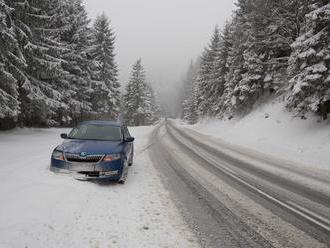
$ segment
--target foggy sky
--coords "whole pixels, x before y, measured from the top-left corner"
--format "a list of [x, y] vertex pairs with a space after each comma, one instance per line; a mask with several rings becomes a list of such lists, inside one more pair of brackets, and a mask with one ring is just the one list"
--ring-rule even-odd
[[85, 0], [89, 16], [94, 19], [97, 14], [104, 12], [110, 17], [111, 25], [116, 35], [116, 50], [120, 73], [120, 83], [125, 85], [128, 81], [132, 65], [140, 57], [146, 69], [148, 81], [154, 85], [165, 87], [175, 84], [181, 79], [191, 60], [200, 55], [204, 47], [208, 42], [216, 24], [222, 27], [227, 19], [231, 17], [231, 12], [234, 8], [234, 0]]

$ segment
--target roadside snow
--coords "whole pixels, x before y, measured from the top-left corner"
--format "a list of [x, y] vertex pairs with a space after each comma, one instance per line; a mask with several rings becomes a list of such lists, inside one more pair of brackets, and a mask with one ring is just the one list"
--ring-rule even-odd
[[151, 163], [145, 150], [148, 144], [148, 137], [153, 127], [130, 128], [132, 135], [136, 137], [134, 165], [130, 169], [126, 185], [109, 184], [105, 185], [78, 181], [67, 175], [57, 175], [49, 171], [49, 160], [52, 149], [60, 142], [59, 133], [68, 131], [65, 129], [20, 129], [0, 133], [0, 196], [1, 200], [0, 211], [0, 247], [91, 247], [198, 247], [196, 239], [192, 233], [188, 230], [163, 187], [157, 174]]
[[204, 120], [193, 126], [181, 124], [194, 130], [223, 140], [229, 143], [242, 146], [254, 150], [283, 159], [289, 160], [308, 167], [313, 168], [330, 170], [330, 122], [318, 123], [314, 117], [309, 117], [306, 121], [293, 117], [292, 113], [288, 113], [284, 108], [281, 102], [273, 101], [257, 109], [245, 117], [239, 120], [224, 121], [216, 120]]

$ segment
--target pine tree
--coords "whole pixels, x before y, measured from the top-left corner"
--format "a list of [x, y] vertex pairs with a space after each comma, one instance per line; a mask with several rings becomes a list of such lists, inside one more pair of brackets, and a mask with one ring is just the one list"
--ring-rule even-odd
[[126, 87], [126, 91], [123, 98], [123, 104], [124, 120], [127, 125], [136, 126], [145, 125], [149, 125], [158, 119], [158, 113], [159, 109], [155, 104], [154, 94], [152, 89], [150, 85], [146, 83], [146, 78], [144, 68], [143, 69], [141, 58], [134, 65], [132, 71], [130, 80]]
[[120, 109], [120, 94], [119, 89], [120, 85], [117, 78], [118, 71], [115, 59], [114, 47], [115, 37], [110, 27], [110, 23], [107, 17], [103, 14], [96, 18], [93, 28], [93, 32], [91, 46], [89, 53], [93, 62], [92, 67], [92, 87], [93, 91], [91, 95], [92, 103], [93, 103], [92, 107], [95, 113], [103, 118], [118, 118]]

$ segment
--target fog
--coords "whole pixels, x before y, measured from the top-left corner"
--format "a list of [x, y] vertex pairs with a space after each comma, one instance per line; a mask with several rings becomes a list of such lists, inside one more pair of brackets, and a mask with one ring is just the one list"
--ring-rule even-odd
[[223, 26], [226, 20], [230, 18], [232, 10], [235, 9], [234, 0], [117, 0], [85, 0], [89, 14], [92, 19], [97, 15], [103, 12], [108, 15], [111, 21], [111, 25], [116, 35], [116, 46], [117, 60], [119, 67], [121, 85], [125, 85], [128, 81], [132, 64], [141, 57], [147, 73], [148, 80], [154, 87], [160, 96], [163, 102], [173, 102], [180, 80], [184, 74], [191, 60], [197, 58], [209, 41], [211, 35], [216, 25]]

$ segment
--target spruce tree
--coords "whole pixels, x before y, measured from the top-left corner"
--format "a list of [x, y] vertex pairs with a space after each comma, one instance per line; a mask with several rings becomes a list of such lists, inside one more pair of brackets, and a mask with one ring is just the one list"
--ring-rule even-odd
[[209, 46], [205, 48], [201, 58], [200, 69], [198, 76], [199, 85], [198, 110], [200, 116], [212, 116], [215, 111], [212, 107], [213, 107], [213, 103], [214, 95], [219, 91], [218, 88], [223, 86], [219, 79], [220, 68], [219, 67], [220, 63], [219, 63], [221, 52], [221, 45], [222, 41], [219, 28], [216, 27], [210, 42]]
[[19, 92], [21, 103], [21, 109], [20, 122], [24, 125], [58, 125], [62, 115], [58, 115], [59, 109], [67, 110], [68, 106], [64, 102], [63, 93], [68, 85], [62, 65], [63, 61], [61, 55], [64, 50], [63, 45], [58, 42], [58, 33], [62, 27], [54, 26], [56, 16], [50, 15], [50, 12], [62, 3], [59, 1], [26, 1], [22, 2], [17, 0], [7, 1], [7, 5], [14, 9], [15, 14], [13, 20], [15, 24], [15, 33], [21, 50], [27, 65], [22, 76], [18, 81]]
[[224, 106], [224, 102], [226, 86], [226, 76], [229, 71], [228, 65], [229, 53], [232, 44], [231, 37], [231, 23], [227, 22], [221, 35], [220, 51], [216, 66], [217, 73], [216, 76], [217, 77], [215, 89], [213, 91], [210, 99], [212, 103], [213, 115], [221, 118], [223, 115]]
[[[266, 72], [267, 68], [266, 63], [271, 63], [272, 48], [274, 37], [272, 37], [272, 31], [276, 29], [276, 23], [273, 22], [271, 18], [273, 9], [272, 2], [260, 0], [252, 0], [250, 1], [241, 1], [238, 17], [240, 18], [240, 22], [244, 24], [248, 29], [247, 30], [243, 53], [243, 64], [244, 72], [240, 81], [235, 86], [233, 94], [235, 97], [235, 111], [240, 113], [250, 110], [255, 102], [264, 94], [265, 86], [271, 87], [270, 84], [273, 78], [270, 73], [266, 78]], [[269, 25], [272, 25], [272, 30], [268, 29]]]
[[183, 108], [182, 119], [189, 123], [190, 124], [195, 124], [198, 120], [198, 92], [199, 90], [198, 83], [196, 80], [193, 84], [191, 94], [184, 100], [183, 104]]
[[244, 0], [240, 0], [233, 20], [232, 47], [229, 51], [228, 65], [229, 69], [228, 75], [226, 75], [226, 87], [224, 99], [224, 108], [223, 112], [230, 116], [236, 114], [248, 112], [261, 96], [272, 94], [281, 94], [287, 86], [287, 78], [286, 69], [288, 65], [288, 61], [291, 51], [290, 45], [294, 40], [299, 32], [299, 27], [306, 0], [298, 1], [294, 0], [288, 1], [281, 0], [273, 1], [254, 0], [248, 1]]
[[69, 103], [71, 116], [73, 124], [75, 124], [81, 120], [90, 116], [92, 111], [91, 105], [91, 61], [88, 57], [88, 50], [90, 46], [91, 34], [91, 30], [89, 27], [90, 20], [88, 19], [86, 10], [81, 0], [65, 0], [61, 10], [62, 16], [61, 21], [65, 28], [60, 35], [61, 41], [65, 43], [69, 49], [63, 56], [66, 61], [69, 61], [63, 65], [64, 69], [69, 73], [68, 77], [70, 82], [70, 93], [71, 95]]
[[151, 112], [152, 114], [150, 120], [148, 121], [150, 125], [151, 124], [152, 124], [159, 120], [161, 116], [161, 113], [160, 104], [159, 104], [157, 95], [154, 90], [150, 84], [147, 84], [147, 92], [148, 90], [150, 92], [149, 96], [150, 94]]
[[92, 89], [93, 91], [91, 95], [93, 110], [98, 117], [105, 118], [118, 118], [120, 109], [120, 94], [119, 89], [120, 85], [117, 78], [118, 71], [116, 62], [115, 61], [115, 53], [114, 51], [115, 37], [110, 25], [108, 18], [103, 14], [96, 18], [93, 28], [92, 33], [91, 47], [89, 52], [92, 62]]
[[182, 88], [179, 97], [178, 101], [180, 105], [180, 112], [179, 112], [181, 119], [185, 119], [186, 112], [187, 108], [187, 105], [192, 94], [193, 88], [195, 83], [199, 68], [199, 61], [195, 62], [191, 61], [190, 65], [183, 80], [182, 84]]
[[239, 66], [241, 61], [237, 61], [241, 56], [237, 56], [239, 51], [233, 48], [234, 45], [237, 45], [237, 40], [235, 39], [235, 35], [238, 29], [237, 19], [235, 17], [231, 22], [227, 22], [222, 35], [223, 39], [223, 44], [222, 48], [223, 54], [223, 59], [225, 62], [222, 67], [223, 69], [223, 73], [222, 78], [223, 76], [224, 86], [223, 93], [219, 101], [216, 116], [219, 118], [223, 118], [232, 116], [232, 106], [233, 92], [235, 85], [235, 83], [239, 80], [232, 76], [243, 67]]
[[[0, 23], [1, 27], [0, 60], [0, 74], [1, 79], [0, 88], [1, 124], [8, 122], [16, 124], [18, 118], [20, 125], [37, 126], [45, 126], [70, 125], [89, 117], [112, 118], [118, 115], [119, 107], [119, 85], [117, 79], [117, 67], [114, 61], [114, 54], [113, 50], [114, 40], [113, 34], [110, 29], [106, 27], [108, 23], [99, 19], [92, 35], [84, 5], [81, 0], [46, 0], [42, 1], [26, 0], [0, 0]], [[101, 91], [99, 86], [103, 84], [105, 90]], [[104, 37], [98, 27], [104, 30]]]
[[140, 59], [134, 64], [129, 82], [126, 87], [126, 91], [123, 97], [123, 102], [124, 122], [131, 126], [150, 125], [159, 118], [158, 116], [159, 108], [155, 105], [156, 103], [155, 96], [151, 87], [146, 81], [146, 78], [144, 68]]
[[17, 82], [22, 75], [22, 70], [26, 65], [24, 59], [20, 50], [18, 42], [15, 36], [14, 27], [12, 16], [14, 9], [10, 8], [3, 0], [0, 0], [0, 129], [6, 129], [15, 126], [20, 110], [20, 106]]
[[302, 33], [292, 45], [293, 52], [290, 58], [290, 66], [288, 70], [291, 77], [290, 83], [291, 85], [287, 100], [287, 106], [303, 116], [308, 112], [313, 112], [321, 115], [325, 120], [330, 112], [330, 37], [330, 5], [328, 1], [314, 0], [309, 6], [309, 12], [306, 16], [306, 21], [302, 28]]

